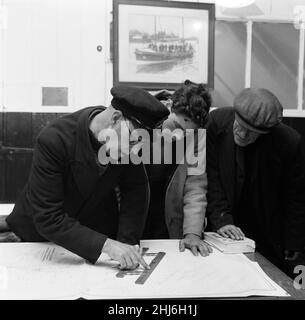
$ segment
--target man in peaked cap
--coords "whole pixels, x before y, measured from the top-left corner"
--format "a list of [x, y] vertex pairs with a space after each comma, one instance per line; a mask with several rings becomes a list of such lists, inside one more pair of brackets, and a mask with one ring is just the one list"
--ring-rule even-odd
[[129, 119], [134, 121], [137, 125], [143, 128], [150, 130], [154, 129], [157, 125], [168, 117], [169, 112], [159, 100], [150, 94], [145, 90], [133, 87], [119, 85], [112, 88], [111, 91], [113, 98], [111, 102], [111, 106], [116, 109], [121, 111], [125, 117]]
[[[9, 230], [23, 241], [29, 242], [38, 241], [51, 241], [89, 261], [95, 263], [103, 251], [119, 263], [121, 268], [134, 268], [139, 264], [148, 267], [141, 256], [138, 244], [143, 231], [148, 205], [148, 184], [143, 165], [111, 163], [100, 165], [98, 155], [101, 146], [106, 146], [107, 152], [115, 148], [120, 149], [120, 144], [107, 145], [107, 141], [103, 141], [104, 131], [111, 129], [119, 136], [138, 127], [151, 129], [168, 115], [167, 109], [154, 97], [142, 89], [124, 86], [115, 86], [111, 91], [113, 98], [111, 105], [107, 108], [99, 106], [86, 108], [64, 116], [52, 123], [39, 134], [34, 150], [32, 167], [28, 182], [19, 197], [12, 212], [7, 218], [2, 230], [8, 232]], [[132, 134], [129, 139], [129, 147], [139, 143]], [[118, 186], [120, 195], [120, 205], [115, 191]]]
[[285, 271], [289, 273], [289, 265], [296, 264], [304, 247], [305, 237], [305, 159], [300, 136], [295, 130], [282, 123], [283, 108], [277, 98], [269, 90], [248, 88], [244, 90], [235, 98], [233, 107], [219, 108], [211, 112], [207, 133], [208, 215], [211, 228], [223, 236], [238, 240], [246, 236], [256, 241], [257, 250], [266, 256]]

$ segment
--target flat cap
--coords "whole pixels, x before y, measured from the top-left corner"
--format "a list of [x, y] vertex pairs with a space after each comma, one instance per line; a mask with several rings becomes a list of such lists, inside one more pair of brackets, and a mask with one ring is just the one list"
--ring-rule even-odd
[[138, 123], [140, 126], [150, 130], [155, 128], [160, 122], [164, 120], [168, 117], [169, 113], [168, 109], [157, 99], [148, 92], [140, 88], [122, 85], [118, 85], [111, 88], [111, 93], [113, 97], [111, 104], [114, 108], [121, 111], [125, 117]]
[[266, 89], [258, 88], [246, 88], [237, 95], [234, 101], [233, 105], [235, 112], [236, 120], [242, 125], [252, 131], [263, 134], [269, 132], [271, 128], [277, 125], [282, 121], [283, 113], [283, 108], [281, 104], [275, 95]]

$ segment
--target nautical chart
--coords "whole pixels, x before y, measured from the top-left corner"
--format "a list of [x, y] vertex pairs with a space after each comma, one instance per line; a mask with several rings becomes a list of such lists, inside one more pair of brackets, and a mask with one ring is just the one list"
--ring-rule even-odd
[[122, 270], [115, 275], [119, 278], [124, 278], [125, 276], [132, 275], [139, 275], [139, 278], [134, 282], [137, 284], [144, 284], [149, 277], [155, 269], [165, 255], [165, 252], [150, 253], [148, 252], [149, 248], [144, 248], [143, 247], [142, 252], [143, 257], [153, 257], [153, 259], [149, 264], [150, 268], [149, 270], [145, 270], [141, 268], [136, 268], [138, 269], [129, 271], [127, 270]]
[[140, 267], [132, 272], [119, 270], [117, 263], [103, 253], [99, 259], [94, 265], [58, 246], [50, 243], [0, 243], [0, 299], [75, 299], [80, 297], [98, 299], [167, 298], [226, 297], [243, 297], [252, 295], [271, 296], [287, 296], [288, 294], [269, 278], [257, 264], [240, 254], [223, 254], [215, 249], [209, 257], [193, 256], [190, 251], [179, 252], [179, 240], [146, 240], [141, 242], [141, 246], [144, 250], [144, 259], [151, 267], [150, 271]]

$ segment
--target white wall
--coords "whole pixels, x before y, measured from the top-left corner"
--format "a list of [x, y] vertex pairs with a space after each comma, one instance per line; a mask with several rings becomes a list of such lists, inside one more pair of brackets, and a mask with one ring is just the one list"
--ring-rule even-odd
[[[110, 102], [109, 90], [112, 86], [112, 65], [109, 55], [110, 46], [109, 25], [111, 20], [112, 0], [0, 0], [0, 4], [6, 8], [7, 14], [7, 27], [0, 26], [0, 83], [0, 110], [9, 111], [50, 111], [54, 112], [69, 111], [85, 106], [101, 104], [106, 105]], [[305, 0], [257, 0], [257, 4], [264, 13], [260, 18], [293, 21], [293, 3], [305, 4]], [[69, 88], [69, 107], [42, 107], [41, 86], [61, 86]], [[218, 7], [216, 11], [218, 19], [226, 18], [222, 9]], [[98, 44], [103, 47], [102, 53], [97, 51]], [[213, 1], [201, 1], [187, 1], [190, 2], [212, 2]]]
[[[39, 110], [61, 111], [59, 107], [54, 108], [42, 107], [41, 87], [46, 86], [69, 87], [69, 106], [77, 108], [83, 106], [101, 104], [105, 103], [105, 67], [107, 47], [106, 42], [106, 15], [106, 1], [94, 0], [3, 0], [7, 10], [7, 28], [2, 29], [2, 45], [1, 49], [3, 65], [2, 77], [3, 83], [2, 102], [5, 110], [15, 110], [30, 111]], [[98, 44], [103, 47], [102, 53], [97, 51]]]

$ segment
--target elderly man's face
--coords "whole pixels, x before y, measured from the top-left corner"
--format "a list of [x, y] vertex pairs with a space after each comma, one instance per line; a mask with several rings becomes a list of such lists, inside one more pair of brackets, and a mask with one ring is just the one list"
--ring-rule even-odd
[[235, 119], [233, 126], [233, 130], [234, 140], [237, 145], [241, 147], [244, 147], [250, 144], [255, 142], [260, 135], [259, 133], [252, 131], [247, 128], [244, 127]]

